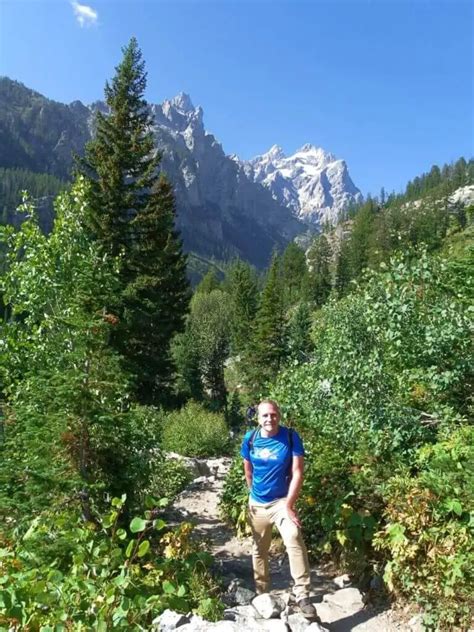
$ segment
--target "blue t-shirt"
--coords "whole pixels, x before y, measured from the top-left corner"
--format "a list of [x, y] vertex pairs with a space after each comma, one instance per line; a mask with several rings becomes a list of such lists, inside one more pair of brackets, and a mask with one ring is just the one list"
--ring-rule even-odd
[[290, 454], [289, 428], [280, 425], [277, 434], [272, 437], [262, 437], [259, 427], [254, 437], [252, 451], [249, 444], [250, 439], [255, 430], [245, 433], [241, 449], [241, 456], [250, 462], [253, 469], [250, 495], [253, 500], [260, 503], [268, 503], [286, 496], [288, 492], [292, 460], [292, 456], [304, 456], [304, 450], [302, 442], [296, 431], [292, 430], [293, 438], [292, 454]]

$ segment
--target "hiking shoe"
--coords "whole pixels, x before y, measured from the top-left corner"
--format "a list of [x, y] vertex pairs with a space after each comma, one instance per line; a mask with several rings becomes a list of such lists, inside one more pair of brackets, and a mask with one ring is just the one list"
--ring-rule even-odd
[[309, 597], [306, 597], [297, 602], [297, 606], [298, 606], [302, 614], [307, 618], [320, 623], [320, 620], [317, 614], [317, 612]]

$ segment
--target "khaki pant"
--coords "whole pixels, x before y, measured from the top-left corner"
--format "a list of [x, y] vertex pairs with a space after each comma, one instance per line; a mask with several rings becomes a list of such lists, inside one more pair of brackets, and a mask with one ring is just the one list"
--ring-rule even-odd
[[303, 598], [309, 596], [310, 584], [310, 572], [307, 551], [299, 528], [287, 515], [285, 498], [266, 504], [260, 504], [250, 499], [248, 516], [254, 540], [252, 557], [255, 586], [258, 594], [268, 592], [270, 587], [269, 570], [269, 550], [271, 542], [272, 524], [277, 527], [285, 545], [289, 558], [290, 570], [294, 583], [293, 593], [298, 601]]

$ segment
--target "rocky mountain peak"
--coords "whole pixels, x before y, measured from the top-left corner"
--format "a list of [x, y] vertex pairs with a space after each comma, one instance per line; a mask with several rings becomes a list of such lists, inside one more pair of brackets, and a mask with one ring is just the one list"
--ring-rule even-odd
[[308, 223], [318, 225], [327, 221], [335, 224], [341, 211], [353, 201], [360, 201], [363, 197], [351, 180], [345, 161], [337, 159], [334, 155], [308, 142], [290, 156], [285, 156], [280, 147], [275, 145], [265, 154], [257, 157], [243, 164], [247, 176], [270, 190], [275, 200], [291, 209], [295, 216]]
[[172, 98], [169, 102], [172, 107], [181, 112], [185, 114], [191, 112], [195, 110], [194, 106], [189, 95], [181, 91], [179, 94]]

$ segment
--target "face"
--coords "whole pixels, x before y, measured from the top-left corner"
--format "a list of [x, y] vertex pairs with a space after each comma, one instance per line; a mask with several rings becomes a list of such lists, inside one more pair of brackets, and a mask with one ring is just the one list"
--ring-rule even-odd
[[270, 434], [274, 434], [278, 431], [280, 418], [280, 414], [278, 409], [272, 404], [267, 403], [263, 403], [258, 406], [258, 422], [262, 429], [266, 433]]

